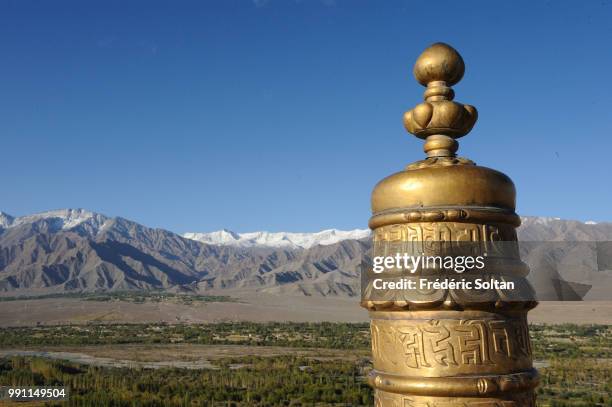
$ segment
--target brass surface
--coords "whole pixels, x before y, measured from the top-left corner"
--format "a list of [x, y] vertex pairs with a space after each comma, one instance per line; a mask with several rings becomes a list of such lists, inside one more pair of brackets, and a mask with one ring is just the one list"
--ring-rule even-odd
[[382, 180], [376, 185], [372, 194], [372, 212], [376, 214], [390, 209], [403, 208], [421, 208], [447, 206], [468, 207], [487, 207], [500, 208], [513, 212], [515, 207], [515, 188], [511, 179], [502, 173], [488, 168], [474, 165], [458, 165], [435, 165], [398, 172]]
[[[516, 302], [502, 292], [483, 302], [482, 298], [471, 298], [469, 293], [438, 290], [422, 297], [376, 301], [363, 300], [361, 305], [369, 310], [371, 321], [373, 368], [368, 380], [375, 390], [375, 405], [379, 407], [526, 407], [535, 406], [535, 388], [538, 383], [538, 375], [532, 364], [532, 353], [527, 324], [527, 312], [537, 304], [533, 301]], [[376, 185], [372, 194], [372, 215], [369, 224], [374, 236], [373, 256], [386, 256], [390, 247], [402, 250], [423, 242], [472, 242], [494, 253], [497, 242], [506, 242], [505, 251], [491, 266], [494, 274], [512, 274], [523, 280], [529, 270], [520, 260], [515, 228], [521, 224], [515, 212], [516, 191], [512, 180], [501, 172], [478, 166], [468, 159], [455, 156], [459, 146], [456, 139], [466, 135], [476, 123], [477, 113], [475, 107], [454, 102], [454, 91], [450, 88], [463, 78], [465, 67], [462, 57], [449, 45], [438, 43], [426, 49], [418, 59], [413, 72], [418, 82], [427, 87], [424, 96], [425, 101], [404, 115], [404, 123], [407, 130], [419, 138], [425, 139], [424, 148], [427, 157], [384, 179]], [[508, 241], [512, 250], [508, 253]]]

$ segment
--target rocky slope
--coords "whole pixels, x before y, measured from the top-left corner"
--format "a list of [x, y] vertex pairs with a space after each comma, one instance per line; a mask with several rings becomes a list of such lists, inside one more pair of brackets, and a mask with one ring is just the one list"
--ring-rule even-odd
[[[310, 234], [256, 232], [249, 234], [238, 234], [231, 232], [214, 232], [210, 234], [190, 234], [188, 238], [165, 230], [150, 228], [122, 218], [112, 218], [86, 211], [66, 209], [15, 218], [0, 212], [0, 293], [11, 296], [20, 293], [146, 289], [184, 290], [198, 292], [215, 292], [241, 289], [301, 295], [348, 296], [359, 295], [358, 265], [370, 247], [367, 231], [361, 230], [345, 232], [333, 230]], [[612, 240], [612, 223], [590, 224], [546, 218], [525, 218], [519, 233], [522, 240], [570, 241], [581, 240]]]

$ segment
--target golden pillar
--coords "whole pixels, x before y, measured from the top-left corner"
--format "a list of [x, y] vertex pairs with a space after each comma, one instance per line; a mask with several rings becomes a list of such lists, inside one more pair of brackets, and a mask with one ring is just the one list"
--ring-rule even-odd
[[[528, 331], [527, 312], [537, 304], [532, 298], [520, 299], [513, 290], [419, 289], [385, 298], [368, 297], [372, 281], [366, 280], [366, 294], [361, 305], [368, 309], [371, 320], [373, 368], [368, 380], [375, 390], [375, 406], [388, 407], [516, 407], [535, 406], [535, 389], [539, 376], [532, 365], [532, 351]], [[529, 289], [525, 279], [528, 269], [519, 257], [516, 230], [521, 221], [515, 212], [515, 188], [511, 179], [502, 173], [476, 164], [469, 159], [457, 157], [457, 139], [469, 133], [478, 118], [475, 107], [455, 102], [452, 86], [462, 79], [465, 64], [455, 49], [443, 43], [437, 43], [425, 50], [414, 65], [414, 77], [426, 88], [423, 102], [405, 114], [403, 123], [409, 132], [424, 140], [425, 159], [408, 165], [405, 169], [380, 181], [372, 193], [372, 215], [369, 225], [373, 232], [373, 258], [403, 252], [427, 255], [440, 253], [453, 244], [466, 243], [468, 249], [487, 256], [486, 276], [514, 282]]]

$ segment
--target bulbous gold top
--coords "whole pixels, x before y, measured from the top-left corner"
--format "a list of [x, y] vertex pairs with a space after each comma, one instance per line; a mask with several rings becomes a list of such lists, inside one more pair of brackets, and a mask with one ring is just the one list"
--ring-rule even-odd
[[431, 82], [436, 81], [444, 81], [447, 85], [451, 86], [457, 83], [462, 79], [465, 69], [464, 61], [459, 53], [452, 47], [444, 43], [439, 42], [432, 45], [423, 52], [416, 61], [413, 71], [415, 77], [421, 85], [426, 86]]

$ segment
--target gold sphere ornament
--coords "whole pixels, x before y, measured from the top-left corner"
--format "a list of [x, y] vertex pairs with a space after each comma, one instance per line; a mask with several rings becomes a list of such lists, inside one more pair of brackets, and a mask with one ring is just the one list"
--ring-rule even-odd
[[424, 86], [433, 81], [444, 81], [450, 86], [454, 85], [462, 79], [465, 69], [465, 65], [461, 56], [455, 49], [448, 45], [440, 42], [432, 45], [428, 48], [418, 57], [413, 70], [414, 75], [418, 82]]

